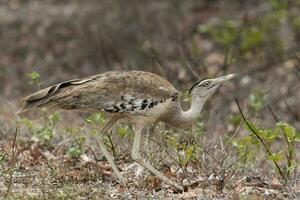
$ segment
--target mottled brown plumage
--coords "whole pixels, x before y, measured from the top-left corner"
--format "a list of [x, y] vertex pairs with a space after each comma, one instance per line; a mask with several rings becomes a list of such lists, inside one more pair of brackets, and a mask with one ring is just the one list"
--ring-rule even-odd
[[[23, 99], [23, 107], [22, 111], [32, 108], [47, 107], [62, 109], [75, 109], [106, 112], [112, 115], [110, 120], [101, 131], [106, 132], [120, 119], [124, 118], [133, 124], [135, 135], [132, 152], [132, 158], [137, 162], [152, 172], [164, 181], [178, 189], [183, 189], [180, 185], [172, 181], [155, 169], [147, 162], [140, 158], [139, 152], [142, 130], [146, 126], [159, 121], [162, 121], [175, 127], [185, 128], [190, 126], [192, 122], [196, 120], [199, 115], [203, 105], [208, 97], [216, 90], [221, 83], [234, 77], [236, 75], [232, 74], [214, 79], [208, 79], [200, 81], [194, 84], [190, 90], [192, 97], [191, 109], [184, 111], [182, 110], [178, 98], [178, 92], [171, 83], [159, 76], [152, 73], [141, 71], [110, 71], [105, 73], [85, 78], [66, 81], [49, 87], [39, 91]], [[104, 144], [101, 137], [99, 139], [99, 145], [104, 154], [111, 165], [118, 178], [122, 181], [122, 176], [115, 165]]]
[[105, 109], [109, 103], [113, 104], [120, 100], [122, 96], [128, 94], [140, 99], [154, 99], [158, 101], [163, 101], [176, 95], [177, 93], [176, 89], [166, 80], [157, 75], [148, 72], [140, 71], [110, 71], [105, 73], [81, 79], [77, 79], [64, 82], [54, 85], [33, 94], [24, 99], [25, 104], [24, 109], [35, 107], [54, 107], [64, 109], [72, 109], [76, 108], [81, 109], [98, 110]]

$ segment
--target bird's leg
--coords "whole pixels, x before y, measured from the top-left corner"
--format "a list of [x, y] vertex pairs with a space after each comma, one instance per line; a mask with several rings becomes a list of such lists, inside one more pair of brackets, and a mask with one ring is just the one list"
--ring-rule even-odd
[[159, 178], [168, 184], [182, 191], [183, 191], [183, 188], [179, 185], [165, 176], [157, 170], [152, 166], [151, 166], [149, 162], [143, 160], [139, 153], [141, 138], [143, 127], [134, 127], [134, 135], [135, 133], [134, 139], [133, 146], [131, 154], [132, 159], [147, 169], [153, 173]]
[[[151, 128], [153, 127], [147, 127], [142, 134], [143, 134], [145, 139], [144, 138], [144, 143], [143, 145], [145, 149], [147, 149], [149, 144], [150, 136], [150, 131], [154, 131]], [[137, 163], [138, 165], [138, 167], [136, 171], [135, 172], [135, 177], [141, 177], [145, 168], [141, 165]], [[140, 146], [139, 144], [138, 146]]]
[[[116, 166], [111, 155], [109, 153], [103, 141], [103, 135], [101, 135], [99, 140], [95, 140], [98, 145], [103, 153], [105, 157], [109, 163], [117, 177], [121, 183], [123, 183], [125, 182], [123, 177], [122, 176], [120, 172]], [[117, 116], [113, 116], [105, 125], [101, 130], [100, 132], [104, 134], [106, 132], [118, 121], [119, 117]]]

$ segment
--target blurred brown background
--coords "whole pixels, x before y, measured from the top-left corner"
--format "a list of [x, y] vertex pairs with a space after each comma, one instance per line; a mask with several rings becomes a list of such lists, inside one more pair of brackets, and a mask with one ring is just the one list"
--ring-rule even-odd
[[[219, 94], [212, 99], [208, 106], [215, 105], [219, 113], [223, 110], [228, 111], [228, 101], [234, 107], [234, 97], [238, 97], [263, 112], [270, 103], [279, 115], [288, 121], [298, 122], [300, 110], [299, 106], [300, 60], [298, 56], [300, 31], [299, 0], [287, 1], [267, 0], [269, 1], [223, 0], [150, 1], [128, 0], [130, 1], [78, 0], [69, 1], [55, 0], [40, 1], [28, 0], [1, 0], [0, 7], [0, 94], [3, 103], [9, 101], [14, 104], [22, 97], [38, 89], [64, 80], [86, 76], [103, 72], [109, 70], [145, 70], [157, 73], [166, 78], [179, 89], [185, 91], [191, 86], [192, 82], [198, 79], [191, 71], [197, 72], [201, 78], [218, 76], [229, 73], [240, 73], [240, 78], [222, 88]], [[39, 84], [31, 84], [34, 72], [40, 75]]]

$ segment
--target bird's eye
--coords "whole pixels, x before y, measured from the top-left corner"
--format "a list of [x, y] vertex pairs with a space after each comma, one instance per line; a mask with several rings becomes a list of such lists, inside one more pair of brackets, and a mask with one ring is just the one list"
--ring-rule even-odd
[[203, 83], [202, 86], [203, 86], [207, 87], [210, 86], [210, 82], [207, 81]]

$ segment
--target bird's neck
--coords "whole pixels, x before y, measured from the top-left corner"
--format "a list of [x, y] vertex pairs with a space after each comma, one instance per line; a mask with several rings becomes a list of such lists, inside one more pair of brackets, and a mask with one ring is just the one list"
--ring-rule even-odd
[[206, 100], [205, 98], [197, 96], [192, 96], [192, 100], [191, 105], [189, 110], [184, 111], [180, 109], [181, 111], [179, 115], [180, 116], [176, 118], [179, 120], [176, 120], [178, 124], [176, 125], [181, 126], [183, 126], [188, 125], [194, 122], [199, 116], [204, 104]]
[[182, 123], [190, 123], [197, 119], [199, 116], [204, 104], [206, 100], [205, 98], [197, 96], [192, 96], [192, 99], [190, 108], [186, 111], [182, 111], [179, 118]]
[[160, 121], [162, 121], [173, 127], [178, 128], [187, 128], [191, 127], [191, 126], [199, 116], [203, 106], [206, 100], [207, 99], [202, 97], [196, 96], [192, 96], [192, 99], [190, 108], [186, 111], [182, 110], [179, 100], [176, 104], [175, 109], [170, 112], [167, 116], [163, 116]]

